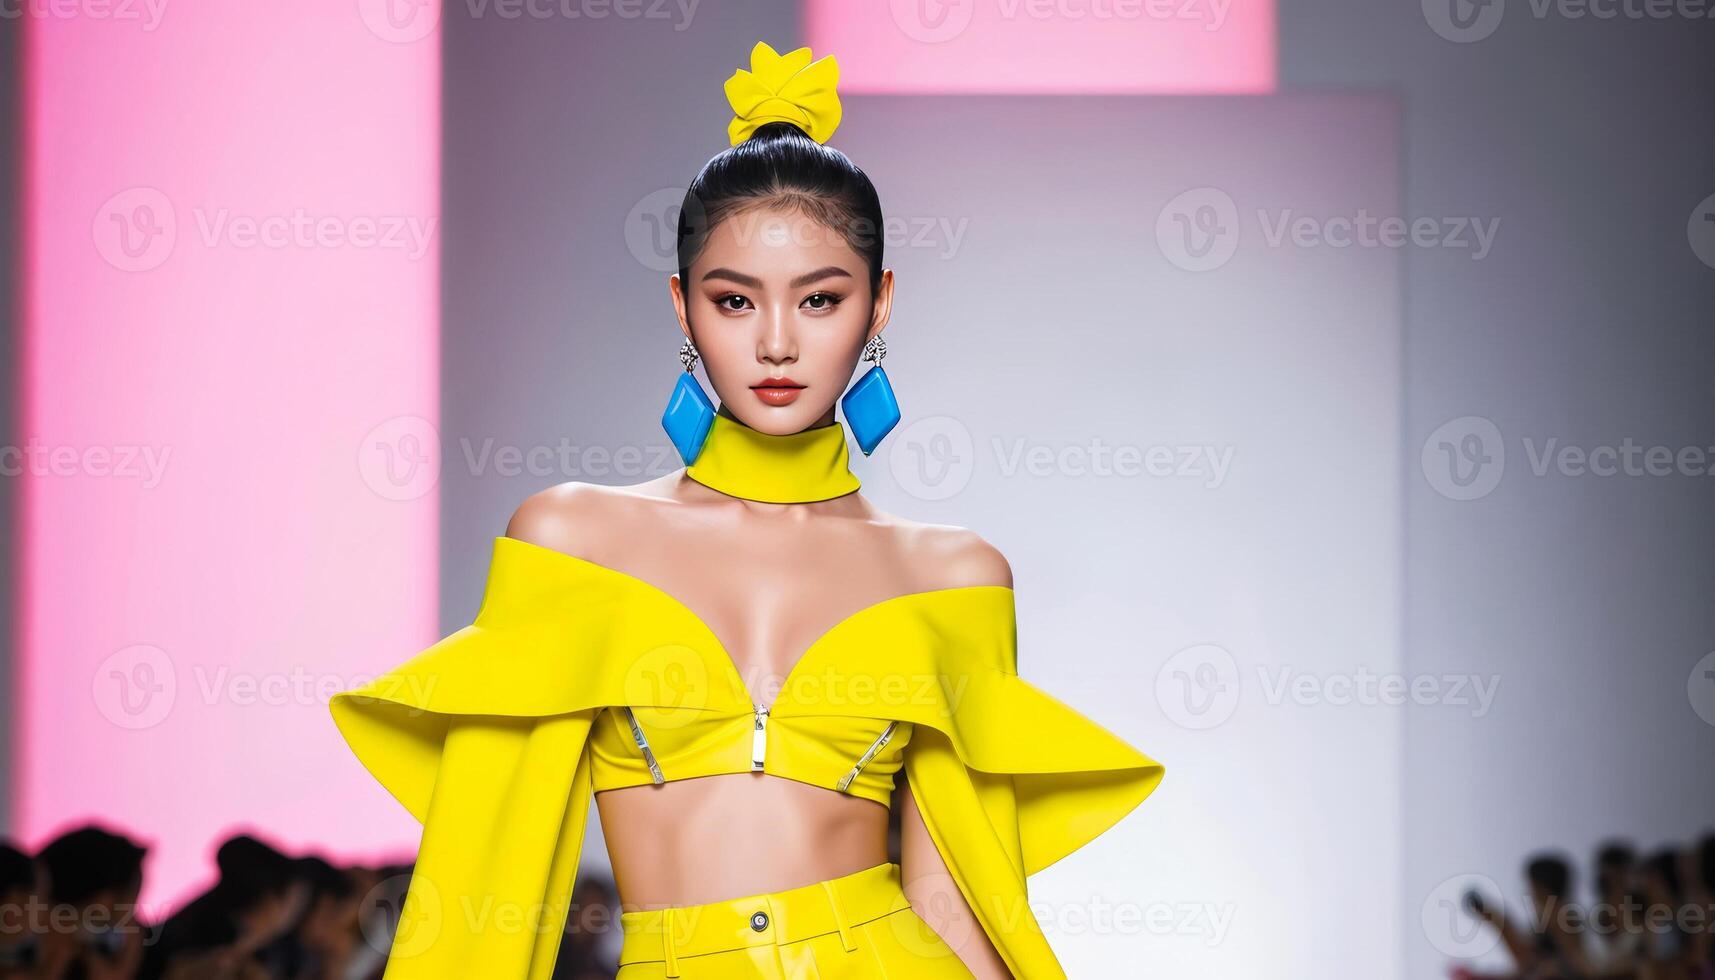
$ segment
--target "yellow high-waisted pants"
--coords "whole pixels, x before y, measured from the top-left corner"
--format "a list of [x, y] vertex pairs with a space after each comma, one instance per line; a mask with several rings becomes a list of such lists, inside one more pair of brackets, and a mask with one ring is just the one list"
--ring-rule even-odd
[[968, 980], [972, 976], [954, 952], [912, 909], [902, 889], [899, 864], [885, 863], [837, 878], [774, 893], [755, 895], [692, 906], [620, 913], [624, 937], [617, 980], [657, 980], [661, 978], [745, 980]]

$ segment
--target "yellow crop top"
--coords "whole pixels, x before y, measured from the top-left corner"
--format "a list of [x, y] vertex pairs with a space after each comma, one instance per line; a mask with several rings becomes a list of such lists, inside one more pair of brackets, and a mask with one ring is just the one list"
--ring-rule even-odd
[[895, 774], [900, 770], [913, 727], [909, 722], [822, 715], [770, 717], [770, 707], [755, 708], [748, 713], [704, 712], [687, 719], [672, 710], [643, 705], [609, 707], [598, 716], [589, 736], [592, 788], [596, 791], [727, 773], [763, 772], [891, 805]]

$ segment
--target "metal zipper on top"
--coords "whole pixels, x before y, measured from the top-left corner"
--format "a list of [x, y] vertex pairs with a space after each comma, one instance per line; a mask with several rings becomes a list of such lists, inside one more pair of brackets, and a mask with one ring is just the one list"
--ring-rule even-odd
[[661, 769], [639, 723], [630, 707], [625, 707], [624, 710], [635, 742], [641, 752], [655, 784], [661, 784], [665, 782], [663, 774]]
[[899, 723], [895, 720], [889, 722], [886, 728], [860, 758], [856, 764], [837, 784], [836, 789], [841, 792], [845, 792], [867, 764], [872, 760], [877, 753], [890, 739]]
[[764, 772], [766, 751], [766, 723], [769, 711], [768, 707], [764, 706], [755, 708], [754, 715], [755, 719], [753, 733], [752, 760], [752, 772]]

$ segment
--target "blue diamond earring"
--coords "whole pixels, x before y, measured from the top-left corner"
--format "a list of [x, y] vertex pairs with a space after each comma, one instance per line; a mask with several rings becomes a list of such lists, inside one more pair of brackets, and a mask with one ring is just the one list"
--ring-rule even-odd
[[686, 466], [690, 466], [698, 456], [710, 430], [716, 413], [713, 404], [692, 372], [699, 355], [688, 338], [681, 345], [679, 356], [685, 371], [679, 376], [662, 417], [662, 424]]
[[880, 363], [886, 352], [886, 343], [878, 333], [865, 346], [861, 360], [875, 361], [875, 365], [841, 398], [841, 405], [849, 426], [863, 453], [868, 456], [879, 443], [901, 419], [901, 413], [891, 385]]

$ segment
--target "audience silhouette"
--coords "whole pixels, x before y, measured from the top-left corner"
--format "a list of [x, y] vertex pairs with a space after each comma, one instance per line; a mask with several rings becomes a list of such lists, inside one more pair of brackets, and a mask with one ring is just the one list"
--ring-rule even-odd
[[[319, 854], [291, 855], [253, 836], [241, 833], [222, 842], [216, 854], [217, 882], [160, 922], [151, 922], [137, 912], [148, 848], [110, 829], [92, 824], [61, 834], [34, 855], [0, 842], [0, 980], [379, 980], [384, 971], [412, 873], [411, 865], [337, 865]], [[617, 903], [611, 881], [585, 876], [577, 884], [555, 973], [556, 980], [611, 980], [616, 971], [612, 943], [602, 942], [617, 926]]]

